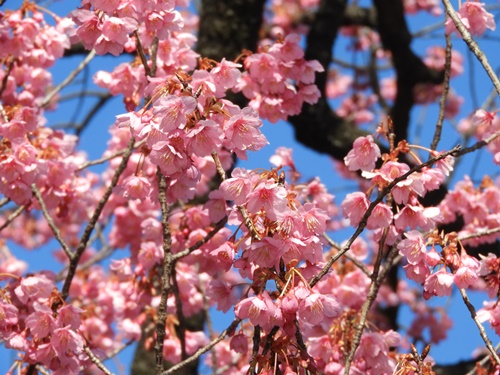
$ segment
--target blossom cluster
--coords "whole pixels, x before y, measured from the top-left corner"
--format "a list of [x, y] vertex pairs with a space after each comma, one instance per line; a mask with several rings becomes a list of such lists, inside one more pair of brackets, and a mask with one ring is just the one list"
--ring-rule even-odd
[[274, 123], [281, 119], [285, 120], [290, 116], [299, 114], [302, 108], [303, 103], [313, 104], [317, 102], [320, 96], [320, 92], [314, 83], [315, 73], [325, 71], [317, 60], [308, 61], [304, 59], [304, 52], [300, 45], [300, 36], [296, 34], [290, 34], [285, 37], [280, 37], [274, 44], [262, 46], [258, 52], [245, 57], [243, 65], [245, 70], [240, 81], [235, 89], [242, 92], [250, 101], [249, 105], [258, 111], [261, 117]]
[[78, 374], [82, 365], [89, 366], [90, 360], [84, 350], [85, 340], [79, 331], [83, 310], [73, 305], [62, 305], [55, 284], [55, 274], [47, 272], [26, 277], [9, 284], [9, 289], [4, 289], [0, 297], [0, 339], [5, 341], [5, 346], [23, 353], [23, 361], [32, 364], [40, 363], [53, 371], [53, 374]]
[[82, 2], [82, 7], [70, 13], [70, 15], [77, 26], [72, 35], [73, 41], [81, 41], [87, 50], [95, 49], [97, 54], [104, 54], [109, 53], [117, 56], [125, 50], [129, 52], [135, 51], [135, 44], [129, 35], [133, 32], [137, 32], [144, 46], [149, 47], [155, 37], [161, 40], [168, 39], [171, 32], [178, 31], [184, 26], [184, 20], [180, 13], [175, 9], [175, 5], [186, 5], [184, 1], [150, 1], [146, 3], [141, 1], [116, 1], [86, 0]]
[[[1, 98], [2, 104], [0, 120], [0, 193], [16, 205], [40, 209], [39, 203], [33, 200], [32, 185], [36, 186], [44, 200], [46, 208], [52, 212], [55, 223], [61, 226], [62, 236], [74, 239], [78, 234], [79, 226], [88, 216], [86, 211], [96, 203], [92, 188], [95, 182], [95, 175], [88, 173], [79, 173], [78, 168], [87, 160], [84, 153], [76, 151], [77, 137], [64, 132], [46, 127], [45, 111], [52, 106], [50, 101], [44, 104], [48, 94], [47, 89], [52, 83], [52, 75], [48, 70], [70, 45], [67, 34], [72, 23], [67, 19], [56, 18], [56, 26], [50, 26], [36, 7], [26, 2], [20, 10], [0, 15], [0, 38], [9, 48], [2, 49], [2, 58], [11, 67], [7, 70], [0, 70], [0, 77], [3, 83]], [[32, 212], [25, 211], [17, 223], [8, 228], [3, 234], [7, 238], [12, 238], [30, 247], [35, 243], [44, 243], [52, 235], [48, 229]], [[32, 237], [19, 234], [20, 230], [33, 227], [21, 225], [27, 223], [35, 224], [37, 228]], [[33, 17], [22, 17], [27, 12], [33, 12]]]

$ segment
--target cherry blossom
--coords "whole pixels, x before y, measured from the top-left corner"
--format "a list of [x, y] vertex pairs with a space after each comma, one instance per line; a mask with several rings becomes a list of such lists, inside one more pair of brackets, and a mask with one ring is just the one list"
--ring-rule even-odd
[[[445, 311], [425, 300], [450, 295], [453, 289], [486, 291], [488, 296], [477, 316], [500, 333], [498, 257], [494, 254], [471, 257], [471, 248], [496, 242], [500, 234], [500, 191], [496, 179], [453, 176], [455, 158], [485, 146], [500, 164], [499, 118], [492, 107], [468, 108], [469, 117], [457, 120], [458, 132], [481, 141], [464, 152], [431, 150], [404, 134], [400, 118], [390, 123], [391, 105], [400, 107], [403, 93], [416, 104], [434, 104], [445, 90], [439, 82], [417, 79], [406, 94], [399, 91], [404, 81], [386, 36], [360, 24], [340, 27], [339, 37], [349, 39], [338, 45], [352, 53], [352, 63], [337, 55], [323, 67], [312, 55], [306, 33], [315, 26], [309, 18], [325, 5], [316, 0], [272, 0], [267, 6], [259, 39], [253, 48], [213, 60], [202, 54], [205, 35], [193, 33], [199, 21], [188, 1], [86, 0], [64, 19], [31, 2], [24, 2], [19, 10], [0, 12], [1, 67], [0, 72], [0, 231], [0, 337], [6, 349], [18, 351], [11, 371], [68, 374], [96, 371], [96, 364], [136, 341], [163, 360], [183, 366], [200, 349], [219, 336], [204, 362], [223, 375], [243, 373], [379, 374], [413, 371], [401, 364], [414, 354], [402, 355], [411, 341], [439, 343], [453, 324]], [[359, 136], [336, 157], [338, 175], [351, 182], [339, 207], [335, 204], [338, 182], [309, 175], [291, 148], [273, 144], [269, 164], [252, 169], [239, 163], [269, 144], [263, 121], [291, 120], [298, 139], [311, 136], [314, 142], [344, 142], [299, 128], [294, 119], [316, 109], [321, 97], [320, 107], [349, 129]], [[64, 108], [71, 84], [52, 81], [55, 62], [82, 49], [109, 56], [91, 63], [91, 52], [82, 64], [86, 71], [89, 63], [99, 99], [122, 95], [122, 110], [109, 125], [109, 139], [102, 155], [88, 157], [81, 145], [83, 128], [58, 128], [49, 112]], [[457, 14], [475, 37], [496, 26], [482, 3], [466, 1]], [[56, 271], [38, 271], [16, 257], [18, 245], [37, 251], [44, 244], [53, 251]], [[186, 324], [209, 314], [212, 308], [238, 318], [222, 335]], [[444, 70], [445, 48], [430, 45], [425, 55], [415, 52], [423, 73]], [[386, 308], [407, 306], [415, 316], [399, 334], [389, 329]], [[448, 120], [462, 115], [469, 102], [450, 90], [443, 110]], [[439, 3], [433, 1], [404, 1], [407, 15], [421, 11], [440, 14]], [[453, 50], [450, 71], [452, 78], [464, 73], [462, 56]], [[428, 207], [428, 192], [437, 190], [445, 199]], [[382, 278], [402, 266], [399, 281]], [[464, 223], [454, 233], [446, 224]], [[446, 33], [455, 31], [454, 24], [447, 20]], [[383, 75], [379, 86], [372, 68]], [[334, 153], [326, 145], [322, 152]]]
[[[457, 14], [459, 18], [467, 30], [473, 35], [477, 35], [479, 36], [483, 34], [487, 28], [494, 30], [496, 26], [493, 15], [484, 9], [484, 4], [473, 0], [471, 1], [467, 1], [462, 4]], [[450, 34], [453, 32], [459, 33], [456, 29], [455, 25], [451, 19], [446, 20], [446, 33]]]

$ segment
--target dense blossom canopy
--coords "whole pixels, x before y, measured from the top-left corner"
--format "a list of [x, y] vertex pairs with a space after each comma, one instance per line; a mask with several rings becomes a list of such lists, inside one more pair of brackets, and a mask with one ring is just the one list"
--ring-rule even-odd
[[[450, 79], [464, 74], [464, 58], [450, 47], [450, 33], [467, 41], [495, 28], [495, 18], [482, 2], [465, 1], [455, 10], [444, 0], [445, 12], [437, 1], [396, 1], [408, 15], [426, 12], [442, 21], [448, 47], [430, 46], [422, 57], [393, 47], [382, 16], [384, 5], [375, 1], [379, 17], [374, 25], [366, 7], [367, 19], [330, 25], [337, 38], [346, 38], [348, 54], [371, 59], [366, 68], [328, 58], [309, 50], [326, 9], [336, 2], [313, 0], [269, 0], [261, 28], [253, 31], [260, 39], [251, 50], [242, 45], [235, 56], [216, 57], [203, 55], [203, 10], [196, 15], [188, 0], [85, 0], [67, 15], [56, 15], [38, 4], [26, 1], [17, 9], [0, 10], [0, 255], [0, 338], [5, 348], [18, 354], [9, 372], [65, 374], [108, 372], [106, 361], [134, 342], [156, 359], [156, 374], [169, 374], [201, 358], [216, 374], [433, 374], [430, 345], [443, 341], [453, 322], [444, 310], [426, 302], [459, 290], [489, 352], [491, 364], [477, 365], [478, 374], [498, 374], [500, 361], [481, 325], [486, 322], [500, 336], [499, 277], [500, 254], [481, 250], [496, 242], [500, 234], [500, 184], [489, 175], [477, 183], [465, 175], [451, 183], [457, 160], [484, 147], [493, 163], [500, 164], [500, 120], [491, 100], [457, 121], [464, 99], [449, 89]], [[93, 79], [104, 102], [114, 95], [124, 99], [101, 159], [91, 161], [79, 146], [82, 128], [59, 129], [49, 120], [51, 112], [64, 107], [64, 89], [97, 54], [108, 57]], [[269, 144], [262, 124], [282, 120], [293, 123], [299, 140], [335, 157], [338, 175], [352, 182], [347, 195], [335, 197], [319, 177], [305, 181], [297, 168], [292, 149], [271, 144], [276, 150], [262, 170], [237, 165]], [[397, 111], [405, 107], [403, 95], [412, 103], [429, 106], [440, 101], [438, 120], [430, 148], [406, 136], [407, 125]], [[45, 245], [51, 247], [62, 266], [35, 272], [16, 256], [20, 247], [37, 251]], [[473, 147], [437, 150], [443, 119], [450, 119], [465, 142], [475, 139]], [[52, 82], [56, 62], [79, 52], [87, 56], [65, 83]], [[215, 311], [234, 313], [234, 320], [220, 335], [212, 329], [210, 311]], [[486, 297], [478, 312], [468, 301], [468, 290], [482, 291]], [[397, 326], [397, 309], [404, 305], [412, 311], [412, 320], [404, 326]], [[377, 76], [382, 64], [391, 65], [398, 74]], [[340, 137], [328, 132], [339, 124], [348, 124]], [[401, 64], [418, 66], [408, 79]], [[330, 116], [332, 123], [321, 133], [322, 116]], [[352, 77], [338, 67], [353, 68]], [[105, 164], [97, 173], [90, 167]]]

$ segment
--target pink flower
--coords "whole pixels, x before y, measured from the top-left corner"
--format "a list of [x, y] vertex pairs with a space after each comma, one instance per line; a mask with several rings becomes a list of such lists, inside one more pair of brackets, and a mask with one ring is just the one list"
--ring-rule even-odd
[[143, 199], [147, 198], [150, 194], [152, 189], [151, 184], [147, 178], [137, 176], [133, 175], [132, 176], [126, 177], [120, 185], [116, 186], [113, 190], [113, 192], [122, 196], [129, 199]]
[[421, 261], [425, 259], [426, 253], [426, 246], [424, 242], [423, 238], [420, 232], [413, 230], [406, 233], [405, 234], [406, 239], [401, 241], [397, 246], [398, 249], [401, 255], [405, 256], [410, 264], [416, 265]]
[[441, 268], [440, 270], [432, 274], [425, 280], [424, 287], [424, 298], [428, 298], [434, 295], [442, 297], [443, 296], [449, 296], [451, 293], [451, 289], [453, 282], [453, 275], [447, 272], [445, 268]]
[[393, 217], [392, 211], [391, 211], [390, 207], [383, 203], [378, 203], [375, 207], [372, 212], [367, 221], [367, 229], [372, 229], [370, 230], [387, 227], [391, 224]]
[[248, 341], [247, 337], [243, 334], [237, 334], [232, 337], [230, 343], [230, 349], [238, 353], [243, 354], [247, 353], [248, 349]]
[[224, 132], [230, 149], [234, 149], [237, 156], [246, 160], [246, 150], [259, 150], [268, 143], [266, 138], [261, 132], [259, 128], [262, 126], [262, 122], [259, 117], [256, 111], [249, 107], [244, 107], [240, 113], [234, 115], [224, 123]]
[[251, 248], [246, 252], [249, 261], [263, 267], [273, 268], [279, 266], [280, 258], [285, 251], [282, 240], [274, 238], [269, 237], [265, 237], [260, 241], [256, 242], [252, 244]]
[[[481, 36], [487, 28], [494, 31], [496, 26], [495, 23], [494, 16], [484, 9], [484, 3], [480, 3], [472, 0], [470, 1], [463, 2], [457, 14], [459, 18], [467, 30], [474, 36]], [[452, 19], [448, 19], [445, 25], [447, 34], [455, 32], [460, 36]]]
[[266, 216], [270, 219], [275, 221], [278, 220], [278, 216], [285, 212], [287, 208], [287, 192], [285, 188], [275, 183], [270, 184], [260, 184], [255, 190], [249, 194], [247, 206], [250, 213], [257, 213], [262, 209], [266, 212]]
[[222, 86], [226, 89], [234, 87], [241, 76], [241, 71], [237, 68], [241, 68], [241, 64], [239, 64], [228, 61], [224, 57], [219, 64], [214, 68], [209, 73], [214, 76], [216, 84]]
[[67, 357], [65, 353], [72, 352], [78, 354], [82, 352], [84, 343], [84, 339], [80, 335], [73, 331], [68, 327], [61, 328], [55, 329], [52, 333], [51, 343], [58, 355], [62, 357]]
[[3, 319], [0, 319], [0, 338], [4, 337], [1, 332], [9, 332], [12, 326], [18, 324], [18, 317], [19, 313], [18, 309], [14, 305], [6, 303], [0, 300], [0, 317]]
[[290, 148], [280, 147], [276, 149], [275, 154], [271, 156], [269, 160], [273, 165], [279, 168], [287, 166], [291, 168], [293, 170], [295, 170], [295, 166], [293, 161], [292, 154], [293, 150]]
[[38, 339], [42, 339], [50, 334], [56, 328], [56, 324], [55, 320], [52, 315], [53, 313], [49, 307], [45, 305], [41, 305], [35, 302], [34, 304], [35, 312], [31, 313], [26, 319], [26, 325], [30, 330], [33, 335]]
[[288, 34], [282, 42], [276, 42], [270, 47], [269, 52], [283, 61], [288, 62], [294, 60], [301, 59], [304, 55], [304, 51], [299, 45], [301, 37], [297, 34]]
[[197, 103], [196, 99], [190, 96], [178, 96], [169, 94], [161, 97], [154, 103], [153, 110], [153, 114], [160, 119], [159, 130], [165, 133], [167, 133], [181, 127], [186, 124], [187, 120], [186, 116], [195, 110]]
[[86, 9], [78, 9], [73, 11], [69, 14], [73, 19], [79, 26], [76, 32], [76, 34], [80, 39], [86, 49], [91, 50], [94, 46], [97, 40], [102, 34], [101, 28], [102, 27], [96, 14], [93, 12]]
[[149, 270], [151, 268], [156, 264], [160, 264], [163, 259], [164, 254], [162, 248], [154, 242], [148, 241], [142, 243], [141, 248], [138, 254], [138, 259], [139, 263], [143, 266], [145, 270]]
[[162, 141], [156, 142], [153, 146], [150, 155], [150, 159], [152, 163], [159, 166], [162, 172], [167, 176], [171, 176], [187, 169], [191, 165], [191, 161], [185, 152], [184, 147], [184, 141], [179, 137], [174, 137], [168, 140], [170, 142]]
[[95, 49], [97, 54], [103, 55], [109, 52], [115, 56], [118, 56], [122, 51], [123, 53], [124, 46], [127, 42], [129, 38], [128, 34], [132, 32], [138, 28], [138, 24], [135, 19], [127, 17], [122, 18], [110, 17], [104, 21], [102, 25], [102, 35], [97, 40], [95, 44]]
[[[300, 300], [298, 314], [300, 319], [305, 322], [312, 325], [316, 325], [326, 320], [330, 320], [336, 317], [340, 314], [341, 310], [339, 303], [335, 300], [333, 296], [316, 293], [310, 293], [308, 296]], [[298, 295], [297, 298], [301, 299]]]
[[349, 193], [344, 200], [341, 205], [342, 212], [344, 217], [349, 219], [351, 226], [358, 226], [362, 218], [366, 212], [370, 204], [364, 193], [361, 192]]
[[410, 263], [404, 266], [403, 267], [404, 270], [407, 278], [416, 282], [423, 284], [427, 278], [430, 274], [430, 272], [429, 268], [425, 262], [424, 261], [420, 261], [419, 263], [413, 264]]
[[354, 171], [358, 170], [367, 171], [372, 171], [375, 167], [375, 162], [381, 155], [379, 147], [375, 144], [372, 136], [369, 135], [365, 137], [359, 137], [354, 141], [353, 148], [344, 159], [345, 163], [349, 170]]
[[248, 197], [251, 191], [252, 187], [250, 176], [247, 170], [240, 168], [235, 168], [232, 173], [232, 177], [222, 182], [220, 186], [220, 190], [225, 200], [232, 200], [235, 204], [239, 205], [243, 205], [248, 201]]
[[247, 69], [252, 79], [258, 82], [263, 83], [267, 81], [271, 82], [276, 79], [274, 76], [279, 70], [278, 67], [278, 62], [276, 58], [272, 55], [267, 53], [254, 53], [246, 58], [244, 62], [245, 69]]
[[223, 280], [219, 279], [213, 279], [209, 282], [206, 293], [209, 300], [215, 302], [217, 306], [217, 310], [221, 311], [226, 312], [236, 304], [237, 299], [234, 293], [233, 289], [228, 283]]
[[200, 157], [209, 156], [214, 151], [219, 151], [222, 141], [223, 134], [219, 125], [214, 120], [201, 120], [198, 124], [187, 133], [187, 143], [186, 148], [189, 153], [194, 154]]
[[66, 305], [58, 310], [58, 314], [56, 320], [59, 327], [64, 327], [68, 326], [72, 329], [75, 330], [79, 328], [81, 321], [81, 314], [85, 311], [81, 309], [72, 305]]
[[230, 242], [226, 242], [220, 246], [210, 252], [210, 257], [214, 259], [219, 267], [221, 271], [228, 272], [232, 265], [233, 264], [235, 251], [234, 246]]
[[478, 260], [464, 253], [461, 257], [461, 265], [455, 273], [453, 278], [455, 285], [459, 288], [466, 288], [475, 284], [479, 277], [480, 264]]
[[281, 310], [276, 308], [268, 293], [265, 291], [257, 296], [246, 298], [238, 303], [235, 308], [235, 315], [241, 319], [249, 319], [254, 326], [259, 326], [266, 331], [270, 330], [274, 325], [278, 325], [282, 319]]
[[326, 230], [326, 224], [330, 219], [325, 213], [324, 211], [310, 203], [306, 203], [305, 205], [299, 208], [299, 213], [300, 213], [305, 224], [305, 231], [308, 235], [319, 234], [323, 234]]
[[13, 290], [20, 301], [26, 304], [29, 298], [33, 300], [42, 298], [43, 299], [50, 297], [52, 291], [55, 287], [54, 282], [44, 275], [40, 274], [22, 279], [20, 285]]

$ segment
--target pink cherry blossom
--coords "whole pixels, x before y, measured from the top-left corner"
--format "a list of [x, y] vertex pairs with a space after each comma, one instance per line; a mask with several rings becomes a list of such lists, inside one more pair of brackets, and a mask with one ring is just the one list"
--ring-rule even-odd
[[246, 150], [258, 150], [268, 143], [264, 135], [259, 131], [262, 123], [257, 114], [253, 109], [246, 107], [239, 113], [231, 117], [224, 125], [224, 133], [227, 140], [226, 143], [233, 149], [240, 158], [246, 159]]
[[239, 168], [235, 168], [232, 173], [232, 177], [227, 179], [221, 183], [220, 188], [225, 200], [232, 200], [238, 205], [243, 205], [248, 201], [248, 197], [251, 191], [252, 187], [250, 179], [250, 174], [246, 170]]
[[235, 308], [235, 315], [241, 319], [245, 319], [248, 318], [252, 324], [256, 326], [258, 325], [267, 331], [275, 325], [280, 323], [281, 317], [279, 308], [278, 310], [266, 291], [255, 297], [250, 297], [243, 300], [238, 303]]
[[372, 229], [383, 228], [387, 227], [391, 224], [393, 217], [392, 211], [391, 211], [390, 207], [383, 203], [378, 203], [375, 207], [372, 212], [367, 221], [367, 229]]
[[195, 110], [197, 102], [192, 96], [183, 96], [167, 95], [161, 97], [154, 103], [153, 114], [160, 119], [159, 130], [165, 133], [172, 131], [185, 125], [187, 121], [186, 116]]
[[352, 171], [360, 170], [365, 171], [371, 171], [374, 169], [376, 160], [381, 156], [380, 150], [378, 146], [373, 142], [373, 137], [369, 135], [365, 137], [359, 137], [354, 141], [353, 148], [344, 159], [346, 166]]
[[300, 319], [308, 324], [315, 325], [329, 319], [335, 318], [340, 314], [341, 310], [340, 306], [333, 296], [316, 293], [310, 293], [307, 297], [303, 298], [303, 293], [296, 293], [296, 297], [300, 300], [298, 314]]
[[397, 246], [400, 254], [405, 256], [410, 264], [416, 265], [421, 261], [425, 259], [426, 253], [426, 246], [423, 238], [421, 233], [417, 231], [413, 230], [405, 233], [406, 239], [402, 240]]
[[441, 268], [440, 270], [432, 274], [426, 278], [424, 285], [424, 289], [427, 294], [427, 298], [433, 295], [440, 296], [451, 295], [451, 289], [453, 282], [453, 275], [447, 272], [446, 272], [445, 268]]
[[[495, 21], [493, 15], [484, 9], [484, 3], [480, 3], [476, 1], [472, 0], [462, 3], [457, 15], [465, 27], [473, 36], [476, 35], [480, 36], [484, 33], [486, 29], [495, 30]], [[445, 25], [447, 34], [454, 32], [458, 33], [458, 32], [454, 23], [451, 19], [448, 19]]]
[[365, 194], [360, 192], [348, 194], [343, 202], [342, 201], [341, 207], [344, 217], [349, 219], [351, 226], [357, 226], [366, 212], [368, 208], [370, 203], [367, 198]]
[[261, 184], [249, 194], [247, 208], [252, 213], [256, 213], [262, 209], [266, 212], [266, 216], [273, 220], [277, 220], [279, 216], [287, 210], [287, 193], [285, 188], [274, 183], [267, 185]]

